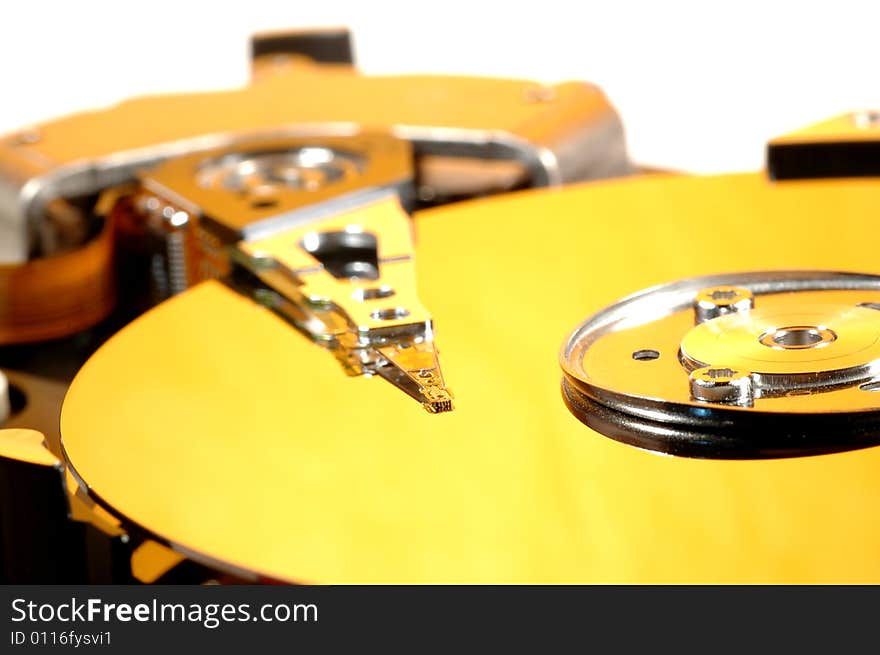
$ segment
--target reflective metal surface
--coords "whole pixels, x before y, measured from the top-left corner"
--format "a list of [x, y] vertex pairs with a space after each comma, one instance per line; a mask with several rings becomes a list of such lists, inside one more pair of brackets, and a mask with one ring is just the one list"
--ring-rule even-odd
[[194, 153], [169, 160], [140, 176], [142, 187], [201, 220], [226, 241], [261, 239], [294, 226], [353, 207], [390, 192], [398, 194], [405, 205], [411, 204], [413, 193], [412, 149], [409, 143], [384, 133], [364, 132], [343, 137], [335, 136], [263, 139], [253, 139], [232, 147]]
[[[364, 77], [347, 67], [327, 66], [296, 57], [277, 62], [268, 56], [266, 64], [257, 68], [251, 86], [238, 90], [128, 100], [111, 108], [67, 117], [0, 139], [0, 262], [22, 262], [36, 250], [46, 204], [58, 197], [85, 196], [131, 180], [138, 171], [182, 154], [230, 146], [259, 137], [274, 138], [311, 134], [340, 136], [357, 132], [362, 126], [388, 130], [415, 145], [421, 176], [428, 181], [432, 194], [440, 196], [489, 191], [498, 188], [498, 163], [516, 165], [513, 174], [503, 172], [507, 185], [543, 186], [584, 179], [595, 179], [629, 173], [621, 121], [601, 91], [593, 85], [572, 82], [552, 86], [552, 96], [536, 103], [527, 91], [535, 86], [529, 81], [426, 76]], [[449, 168], [449, 159], [471, 158], [484, 164], [463, 175], [433, 170]]]
[[739, 287], [725, 286], [720, 286], [701, 290], [694, 299], [695, 322], [699, 323], [730, 313], [750, 309], [754, 306], [754, 298], [750, 291]]
[[[582, 320], [628, 293], [665, 281], [766, 267], [873, 270], [878, 254], [870, 233], [880, 198], [878, 184], [867, 180], [772, 184], [755, 174], [720, 177], [651, 176], [551, 191], [532, 191], [423, 211], [415, 215], [418, 296], [436, 320], [444, 374], [456, 393], [456, 410], [431, 416], [407, 395], [378, 380], [344, 375], [330, 354], [292, 329], [289, 322], [214, 280], [198, 284], [137, 319], [103, 345], [74, 380], [64, 404], [62, 430], [66, 458], [85, 491], [122, 520], [205, 564], [286, 581], [325, 583], [863, 583], [880, 581], [880, 522], [872, 519], [880, 502], [880, 447], [822, 456], [753, 461], [664, 457], [607, 438], [583, 425], [560, 401], [559, 344]], [[678, 379], [677, 390], [689, 402], [687, 370], [646, 332], [635, 360], [632, 347], [623, 353], [644, 377], [671, 357]], [[694, 327], [693, 291], [672, 299], [681, 312], [678, 338]], [[852, 306], [880, 297], [857, 286]], [[407, 306], [392, 294], [376, 302], [380, 309]], [[840, 421], [825, 422], [829, 442], [839, 438]], [[669, 444], [682, 430], [667, 429], [655, 441]], [[718, 225], [741, 226], [724, 234], [724, 248], [718, 248]], [[828, 216], [834, 216], [836, 247], [829, 247]], [[756, 308], [768, 298], [756, 292]], [[726, 283], [717, 278], [701, 288]]]
[[718, 367], [706, 366], [694, 370], [689, 374], [691, 397], [696, 400], [700, 401], [749, 406], [753, 404], [754, 395], [751, 375], [747, 372], [727, 367]]
[[[410, 220], [393, 195], [375, 202], [324, 220], [282, 232], [266, 239], [239, 243], [235, 259], [264, 283], [266, 287], [243, 288], [263, 304], [278, 312], [319, 344], [329, 349], [348, 373], [354, 375], [379, 375], [422, 404], [431, 414], [452, 410], [452, 394], [447, 388], [440, 368], [431, 317], [417, 296]], [[333, 259], [320, 259], [322, 248], [325, 254], [333, 253]]]
[[135, 204], [164, 240], [165, 263], [158, 267], [172, 296], [201, 280], [231, 275], [229, 283], [255, 301], [274, 310], [318, 344], [330, 350], [349, 375], [380, 375], [434, 414], [452, 410], [452, 395], [445, 385], [434, 340], [432, 318], [417, 296], [412, 223], [404, 208], [414, 195], [410, 144], [386, 134], [361, 134], [345, 138], [261, 140], [230, 149], [195, 154], [168, 161], [143, 175]]
[[252, 195], [252, 203], [270, 205], [278, 189], [284, 187], [313, 191], [341, 179], [358, 176], [364, 165], [363, 157], [321, 146], [306, 146], [293, 150], [264, 151], [252, 154], [238, 152], [206, 161], [201, 165], [197, 175], [198, 184], [206, 188], [223, 188]]
[[[579, 393], [615, 412], [658, 424], [643, 429], [653, 432], [660, 424], [670, 431], [705, 431], [682, 453], [698, 456], [762, 456], [767, 431], [793, 436], [788, 449], [772, 449], [774, 456], [808, 454], [817, 450], [844, 450], [880, 442], [880, 430], [865, 428], [879, 419], [880, 402], [863, 388], [876, 382], [880, 373], [880, 312], [867, 306], [880, 298], [880, 277], [817, 271], [771, 271], [699, 278], [652, 288], [623, 300], [584, 322], [567, 341], [561, 355], [567, 402], [579, 417], [590, 425], [591, 417], [581, 412], [576, 397]], [[711, 304], [713, 294], [724, 301], [744, 302], [744, 307], [709, 318], [699, 313], [701, 305]], [[740, 432], [742, 449], [716, 454], [713, 433]], [[833, 437], [821, 420], [815, 424], [820, 433], [812, 436], [806, 417], [838, 420]], [[656, 357], [644, 357], [645, 351], [658, 353]], [[697, 307], [696, 325], [691, 307]]]

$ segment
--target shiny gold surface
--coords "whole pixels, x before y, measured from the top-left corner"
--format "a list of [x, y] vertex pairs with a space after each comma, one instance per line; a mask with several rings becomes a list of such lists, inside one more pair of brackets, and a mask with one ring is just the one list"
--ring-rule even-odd
[[154, 583], [164, 574], [178, 564], [184, 561], [184, 557], [170, 549], [152, 540], [146, 540], [135, 549], [131, 558], [131, 567], [132, 575], [139, 581], [146, 584]]
[[[685, 310], [639, 325], [602, 336], [584, 352], [579, 369], [584, 379], [596, 387], [637, 397], [699, 406], [691, 397], [687, 370], [705, 366], [728, 367], [746, 372], [782, 375], [841, 370], [865, 365], [880, 357], [880, 311], [856, 306], [864, 302], [880, 302], [880, 292], [852, 291], [826, 291], [814, 293], [788, 293], [757, 296], [755, 310], [727, 315], [693, 326], [693, 311]], [[807, 403], [798, 387], [810, 385], [808, 381], [804, 384], [791, 383], [792, 395], [768, 393], [754, 404], [763, 411], [786, 412], [826, 412], [872, 410], [880, 405], [880, 397], [859, 389], [858, 384], [827, 390], [813, 395]], [[823, 348], [778, 350], [760, 344], [761, 337], [772, 328], [799, 324], [831, 326], [840, 336]], [[656, 360], [636, 360], [631, 353], [640, 349], [655, 349], [661, 354]], [[812, 312], [808, 309], [812, 300], [816, 307]], [[869, 374], [863, 373], [860, 380], [868, 380]], [[679, 348], [682, 352], [684, 364], [679, 359]]]
[[[422, 195], [429, 200], [505, 190], [524, 184], [557, 184], [569, 180], [612, 176], [629, 172], [619, 119], [602, 92], [593, 85], [574, 82], [543, 88], [530, 81], [428, 76], [362, 77], [350, 66], [318, 64], [303, 57], [265, 57], [254, 60], [254, 78], [247, 88], [219, 92], [131, 99], [110, 108], [65, 117], [0, 137], [0, 259], [8, 264], [0, 269], [0, 344], [32, 342], [66, 336], [96, 324], [111, 313], [116, 298], [112, 283], [112, 242], [102, 235], [76, 252], [63, 252], [84, 243], [86, 223], [78, 211], [57, 211], [66, 199], [82, 199], [132, 179], [136, 173], [170, 157], [221, 147], [252, 138], [318, 134], [330, 141], [368, 130], [388, 131], [423, 144], [419, 164]], [[242, 204], [252, 213], [260, 196], [242, 195], [237, 202], [223, 202], [217, 220], [234, 228], [242, 221]], [[382, 160], [410, 160], [410, 144], [399, 144], [394, 152], [381, 152]], [[330, 190], [328, 196], [345, 190], [344, 185]], [[27, 261], [50, 253], [57, 257]]]
[[[414, 260], [413, 230], [410, 217], [404, 212], [396, 193], [331, 217], [279, 232], [268, 238], [239, 243], [236, 247], [256, 276], [285, 300], [273, 303], [277, 309], [315, 341], [331, 349], [350, 374], [381, 375], [411, 395], [433, 413], [452, 410], [452, 397], [445, 385], [434, 342], [431, 316], [416, 293], [417, 272]], [[368, 237], [375, 240], [378, 266], [374, 276], [365, 275], [338, 277], [329, 272], [312, 253], [322, 237], [327, 234], [358, 238]]]
[[[860, 366], [880, 358], [880, 311], [856, 306], [821, 304], [811, 305], [809, 299], [801, 297], [796, 306], [772, 307], [773, 297], [763, 297], [759, 299], [760, 307], [747, 312], [723, 316], [695, 327], [686, 334], [681, 342], [682, 354], [702, 366], [727, 366], [757, 373], [795, 374], [839, 370]], [[812, 347], [786, 348], [774, 344], [771, 336], [787, 327], [811, 327], [817, 338]], [[836, 336], [832, 340], [829, 330]]]
[[818, 123], [807, 126], [771, 140], [770, 146], [805, 143], [848, 142], [860, 142], [880, 140], [880, 114], [875, 110], [860, 111], [844, 113]]
[[[527, 169], [549, 164], [552, 169], [563, 163], [553, 149], [564, 143], [579, 142], [597, 150], [606, 150], [602, 169], [593, 171], [595, 177], [619, 174], [627, 169], [619, 119], [599, 88], [574, 81], [548, 87], [552, 92], [546, 101], [533, 101], [528, 93], [537, 86], [531, 81], [445, 76], [410, 76], [368, 77], [357, 74], [351, 67], [317, 64], [298, 57], [261, 68], [248, 88], [184, 95], [145, 97], [127, 100], [110, 108], [68, 116], [39, 125], [25, 135], [15, 134], [0, 138], [0, 178], [16, 191], [33, 177], [51, 187], [52, 178], [111, 171], [134, 161], [225, 146], [234, 139], [312, 134], [345, 136], [366, 129], [392, 130], [399, 136], [443, 143], [460, 142], [484, 145], [492, 140], [528, 154], [534, 162], [518, 161]], [[557, 183], [585, 173], [580, 162], [565, 162], [544, 182]], [[438, 171], [425, 171], [435, 178]], [[481, 173], [494, 174], [492, 168]]]
[[[412, 175], [412, 147], [408, 142], [392, 138], [385, 134], [359, 134], [345, 138], [334, 137], [261, 140], [251, 141], [236, 147], [194, 154], [171, 159], [142, 175], [144, 186], [171, 201], [179, 200], [179, 204], [192, 214], [202, 213], [229, 230], [236, 233], [285, 214], [371, 187], [388, 187], [408, 180]], [[339, 163], [341, 174], [339, 179], [328, 181], [315, 174], [298, 185], [285, 185], [281, 179], [267, 180], [254, 169], [240, 181], [241, 188], [236, 188], [229, 179], [223, 180], [217, 172], [208, 176], [223, 160], [239, 155], [252, 158], [267, 153], [281, 153], [309, 149], [320, 152], [335, 151], [341, 158], [351, 158]]]
[[[73, 383], [63, 408], [62, 433], [67, 456], [81, 477], [116, 512], [206, 561], [260, 572], [279, 579], [327, 583], [392, 582], [880, 582], [880, 522], [873, 520], [880, 500], [880, 449], [775, 461], [713, 461], [661, 457], [594, 434], [567, 411], [560, 396], [559, 346], [575, 324], [619, 298], [657, 283], [710, 273], [781, 268], [877, 270], [873, 234], [880, 189], [874, 181], [769, 184], [756, 174], [713, 178], [654, 177], [546, 192], [530, 192], [426, 212], [417, 217], [418, 293], [437, 321], [445, 369], [455, 386], [457, 411], [432, 417], [408, 399], [362, 377], [347, 377], [287, 323], [215, 282], [204, 283], [153, 310], [112, 338], [85, 366]], [[629, 351], [621, 375], [679, 363], [670, 352], [653, 361], [634, 361]], [[670, 317], [682, 335], [694, 324], [692, 314]], [[736, 225], [718, 249], [718, 225]], [[833, 248], [824, 229], [830, 218], [834, 221]], [[798, 398], [768, 400], [797, 408]]]
[[35, 430], [11, 428], [0, 430], [0, 457], [28, 463], [60, 469], [63, 465], [60, 459], [49, 450], [41, 433]]
[[[342, 213], [329, 219], [282, 232], [267, 238], [239, 244], [240, 249], [252, 257], [274, 259], [299, 278], [298, 291], [315, 302], [337, 300], [356, 325], [369, 329], [429, 320], [429, 314], [416, 295], [416, 271], [413, 259], [414, 251], [411, 220], [401, 207], [396, 196], [389, 197]], [[321, 268], [319, 262], [300, 245], [320, 232], [334, 231], [374, 234], [378, 237], [379, 253], [381, 280], [371, 280], [363, 278], [337, 278]], [[402, 307], [408, 311], [405, 317], [380, 320], [373, 315], [383, 307]], [[386, 286], [395, 292], [391, 297], [361, 300], [364, 290]]]
[[[356, 126], [431, 126], [448, 129], [505, 131], [522, 138], [534, 135], [535, 142], [555, 134], [560, 126], [588, 115], [602, 117], [611, 110], [603, 94], [596, 87], [578, 82], [555, 85], [553, 101], [544, 103], [530, 102], [525, 95], [535, 82], [484, 78], [415, 76], [365, 77], [349, 69], [299, 62], [275, 68], [271, 74], [258, 77], [245, 89], [172, 96], [143, 97], [124, 101], [112, 108], [65, 117], [39, 126], [39, 138], [29, 144], [10, 137], [3, 142], [3, 154], [58, 164], [113, 155], [119, 152], [200, 135], [250, 130], [271, 129], [298, 124], [338, 124], [341, 131]], [[158, 116], [171, 117], [175, 120], [154, 120]]]

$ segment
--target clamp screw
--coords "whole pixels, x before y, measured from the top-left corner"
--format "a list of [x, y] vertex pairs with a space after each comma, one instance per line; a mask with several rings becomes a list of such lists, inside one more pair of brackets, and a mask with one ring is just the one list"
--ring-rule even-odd
[[690, 377], [691, 398], [699, 401], [747, 406], [752, 406], [754, 399], [751, 373], [724, 367], [709, 366], [697, 369], [691, 372]]
[[754, 296], [750, 290], [741, 287], [727, 286], [718, 286], [701, 290], [696, 295], [693, 303], [695, 314], [695, 324], [699, 324], [726, 314], [752, 309], [754, 305]]

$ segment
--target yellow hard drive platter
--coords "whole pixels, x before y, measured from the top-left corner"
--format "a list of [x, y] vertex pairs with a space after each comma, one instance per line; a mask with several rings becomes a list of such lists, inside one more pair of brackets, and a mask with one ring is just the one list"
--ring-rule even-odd
[[[82, 368], [66, 395], [61, 426], [65, 458], [83, 489], [107, 511], [204, 565], [244, 577], [305, 582], [800, 582], [875, 580], [880, 533], [866, 517], [880, 498], [876, 441], [874, 398], [877, 276], [834, 272], [848, 266], [871, 271], [873, 245], [861, 237], [879, 193], [870, 180], [772, 183], [759, 174], [710, 177], [650, 176], [497, 197], [415, 213], [418, 298], [431, 313], [430, 340], [388, 350], [384, 337], [419, 333], [381, 331], [382, 339], [341, 350], [290, 323], [295, 313], [255, 301], [238, 287], [208, 280], [157, 306], [111, 338]], [[414, 380], [437, 363], [454, 401], [451, 410], [434, 414], [384, 375], [369, 349], [427, 362], [410, 370]], [[723, 199], [718, 218], [743, 217], [743, 242], [759, 225], [767, 238], [746, 249], [735, 242], [708, 258], [704, 253], [716, 240], [715, 225], [694, 220]], [[845, 243], [831, 250], [820, 234], [806, 230], [797, 242], [786, 240], [787, 216], [801, 224], [822, 221], [835, 211]], [[653, 236], [611, 248], [624, 221], [634, 233]], [[362, 222], [397, 216], [392, 205], [357, 213]], [[373, 375], [351, 375], [345, 364], [354, 356]], [[345, 286], [359, 297], [376, 282], [360, 279]], [[253, 278], [276, 282], [257, 267], [247, 273]], [[382, 309], [397, 297], [368, 300]], [[429, 344], [437, 346], [434, 359], [421, 356]], [[617, 305], [616, 299], [647, 288]]]

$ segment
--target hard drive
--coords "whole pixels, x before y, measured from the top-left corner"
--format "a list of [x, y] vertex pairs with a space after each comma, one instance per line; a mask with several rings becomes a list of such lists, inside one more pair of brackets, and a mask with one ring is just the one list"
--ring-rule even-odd
[[[0, 302], [2, 353], [15, 395], [0, 444], [4, 476], [38, 505], [1, 494], [3, 530], [19, 545], [4, 553], [5, 577], [12, 581], [403, 583], [857, 583], [880, 581], [880, 529], [873, 517], [880, 498], [880, 281], [872, 236], [880, 189], [871, 177], [879, 127], [867, 114], [847, 115], [770, 142], [767, 171], [700, 177], [643, 170], [628, 160], [619, 117], [597, 86], [574, 82], [551, 86], [513, 80], [363, 77], [350, 67], [348, 37], [335, 33], [316, 62], [315, 35], [255, 38], [254, 84], [240, 91], [130, 101], [110, 110], [53, 121], [0, 141], [5, 249], [20, 260], [2, 270], [8, 291]], [[29, 389], [35, 379], [54, 380], [55, 396]], [[60, 431], [52, 432], [61, 392]]]

